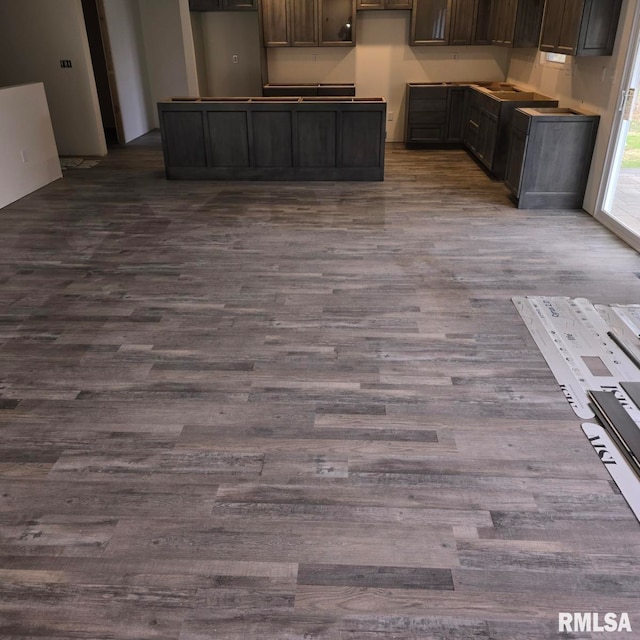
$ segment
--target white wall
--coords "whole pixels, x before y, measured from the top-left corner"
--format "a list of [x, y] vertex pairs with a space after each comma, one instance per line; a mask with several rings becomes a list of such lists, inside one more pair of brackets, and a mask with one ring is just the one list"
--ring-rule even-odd
[[[154, 106], [151, 99], [145, 56], [140, 10], [138, 0], [104, 0], [104, 8], [111, 49], [117, 89], [123, 124], [125, 141], [128, 142], [150, 131], [154, 126]], [[179, 24], [173, 27], [179, 29]]]
[[[0, 5], [0, 86], [37, 82], [44, 82], [58, 149], [61, 155], [104, 155], [107, 151], [80, 0], [1, 0]], [[72, 60], [72, 68], [60, 68], [60, 59]]]
[[634, 2], [625, 2], [622, 9], [613, 56], [581, 57], [569, 57], [564, 65], [541, 64], [539, 51], [533, 50], [514, 50], [508, 71], [508, 80], [527, 88], [536, 90], [558, 99], [561, 106], [581, 108], [601, 115], [596, 144], [592, 162], [590, 176], [583, 206], [587, 212], [595, 213], [597, 199], [618, 98], [618, 87], [620, 83], [629, 42], [634, 6]]
[[[139, 0], [139, 6], [144, 47], [144, 56], [148, 82], [149, 96], [153, 126], [159, 126], [156, 105], [158, 101], [174, 96], [193, 95], [198, 91], [197, 80], [195, 83], [195, 62], [193, 36], [189, 42], [190, 28], [186, 34], [182, 28], [183, 14], [183, 6], [180, 0]], [[188, 1], [186, 18], [189, 22]]]
[[392, 113], [393, 121], [387, 123], [387, 141], [400, 141], [404, 140], [405, 95], [407, 82], [465, 81], [504, 80], [508, 66], [509, 49], [495, 47], [469, 46], [465, 47], [409, 46], [410, 11], [369, 11], [357, 13], [356, 48], [327, 47], [317, 48], [272, 48], [268, 50], [269, 81], [273, 83], [306, 82], [355, 82], [358, 95], [365, 97], [385, 97], [388, 102], [388, 111]]
[[0, 208], [5, 206], [57, 179], [62, 177], [52, 126], [43, 83], [37, 83], [12, 87], [0, 88], [0, 164]]
[[[200, 63], [206, 75], [205, 83], [206, 89], [203, 93], [210, 96], [254, 96], [262, 94], [262, 83], [260, 61], [260, 43], [258, 14], [254, 11], [237, 11], [235, 12], [204, 12], [194, 17], [194, 21], [201, 34], [201, 58]], [[238, 55], [238, 63], [233, 63], [232, 55]]]

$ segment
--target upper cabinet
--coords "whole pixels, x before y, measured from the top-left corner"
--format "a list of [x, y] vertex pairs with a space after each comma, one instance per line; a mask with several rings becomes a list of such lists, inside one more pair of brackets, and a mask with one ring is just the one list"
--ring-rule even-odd
[[576, 56], [603, 56], [612, 54], [621, 7], [621, 0], [547, 0], [540, 44], [539, 48], [543, 51], [553, 52]]
[[453, 0], [414, 0], [414, 4], [411, 19], [411, 45], [448, 45]]
[[394, 9], [411, 9], [413, 4], [413, 0], [357, 0], [357, 5], [356, 3], [357, 10], [371, 10]]
[[268, 47], [297, 46], [355, 46], [355, 19], [356, 15], [355, 0], [261, 0], [260, 9], [264, 45]]
[[189, 7], [190, 11], [224, 11], [247, 10], [257, 10], [257, 0], [189, 0]]
[[536, 48], [539, 42], [544, 6], [544, 0], [494, 0], [492, 7], [492, 17], [491, 22], [492, 44], [509, 47]]
[[491, 44], [490, 26], [491, 12], [491, 0], [414, 0], [411, 25], [411, 45], [464, 45]]
[[355, 25], [356, 11], [355, 0], [319, 0], [319, 46], [355, 46]]

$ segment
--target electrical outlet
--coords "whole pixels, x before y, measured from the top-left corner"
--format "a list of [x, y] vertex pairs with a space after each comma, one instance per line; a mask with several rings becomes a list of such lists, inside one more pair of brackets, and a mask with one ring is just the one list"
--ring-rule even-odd
[[232, 63], [237, 64], [239, 63], [239, 58], [237, 54], [233, 54], [235, 55], [232, 55]]
[[318, 54], [314, 54], [316, 53], [312, 54], [312, 60], [313, 62], [317, 62], [319, 58]]
[[457, 61], [459, 56], [458, 52], [453, 52], [452, 55], [452, 59], [455, 61]]
[[72, 61], [67, 59], [63, 59], [61, 60], [60, 61], [60, 67], [63, 68], [72, 68]]

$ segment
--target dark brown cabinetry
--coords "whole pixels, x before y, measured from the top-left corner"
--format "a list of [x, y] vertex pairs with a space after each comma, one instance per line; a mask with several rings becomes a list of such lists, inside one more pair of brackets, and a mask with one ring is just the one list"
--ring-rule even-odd
[[408, 83], [407, 88], [407, 110], [405, 136], [405, 143], [410, 146], [436, 145], [458, 143], [462, 141], [464, 128], [467, 91], [467, 85], [422, 84]]
[[547, 0], [540, 44], [539, 48], [544, 51], [560, 53], [575, 56], [612, 55], [621, 7], [621, 0]]
[[288, 98], [205, 99], [197, 98], [175, 99], [158, 103], [158, 108], [166, 174], [169, 179], [276, 180], [384, 180], [386, 104], [382, 98], [310, 98]]
[[411, 9], [413, 4], [413, 0], [357, 0], [357, 10], [372, 10], [395, 9]]
[[257, 0], [189, 0], [189, 9], [192, 11], [224, 11], [247, 10], [257, 10]]
[[325, 96], [355, 97], [356, 93], [356, 89], [354, 84], [346, 83], [335, 84], [322, 83], [318, 84], [301, 84], [297, 85], [271, 84], [267, 84], [263, 86], [263, 96], [268, 97], [292, 97]]
[[514, 110], [512, 133], [505, 182], [517, 200], [519, 208], [581, 208], [590, 167], [599, 120], [599, 116], [565, 108], [523, 108]]
[[414, 0], [411, 25], [411, 45], [478, 45], [491, 43], [490, 25], [491, 13], [491, 0]]
[[538, 47], [544, 7], [544, 0], [494, 0], [492, 6], [491, 28], [492, 44], [501, 46], [527, 48]]
[[355, 46], [355, 0], [261, 0], [260, 12], [264, 45], [268, 47], [297, 46]]
[[513, 111], [519, 107], [557, 107], [558, 102], [541, 94], [518, 91], [492, 91], [484, 88], [470, 87], [468, 115], [464, 133], [464, 141], [466, 146], [475, 157], [498, 179], [504, 179], [509, 149]]

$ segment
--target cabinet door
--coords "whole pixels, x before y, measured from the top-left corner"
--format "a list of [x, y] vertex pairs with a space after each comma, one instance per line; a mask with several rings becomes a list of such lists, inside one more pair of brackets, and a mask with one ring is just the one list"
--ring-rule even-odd
[[317, 0], [290, 0], [289, 8], [290, 10], [290, 26], [291, 42], [292, 46], [318, 46], [317, 13]]
[[621, 0], [587, 0], [583, 15], [583, 21], [577, 47], [577, 55], [611, 55], [614, 47], [621, 7]]
[[444, 45], [448, 43], [449, 39], [449, 33], [452, 4], [452, 0], [415, 0], [412, 13], [411, 34], [411, 44], [418, 45]]
[[355, 25], [356, 13], [355, 0], [319, 0], [319, 44], [323, 46], [355, 46]]
[[448, 94], [447, 117], [447, 129], [446, 140], [449, 142], [459, 142], [463, 140], [467, 116], [468, 91], [466, 87], [450, 87]]
[[380, 10], [385, 8], [385, 0], [357, 0], [357, 10]]
[[478, 45], [484, 45], [491, 44], [491, 12], [492, 0], [476, 0], [476, 4], [474, 14], [474, 20], [471, 44]]
[[264, 45], [270, 47], [290, 45], [290, 41], [287, 16], [287, 0], [262, 0], [261, 5], [262, 10], [261, 14], [263, 31]]
[[565, 0], [546, 0], [541, 37], [539, 48], [543, 51], [554, 51], [557, 46], [560, 39], [560, 31], [564, 10]]
[[228, 10], [257, 10], [257, 0], [224, 0], [224, 8]]
[[454, 0], [452, 5], [451, 24], [448, 44], [453, 45], [466, 45], [471, 44], [473, 35], [474, 17], [476, 5], [476, 0]]
[[480, 111], [478, 134], [478, 154], [486, 166], [490, 169], [492, 168], [498, 133], [498, 121], [496, 117], [484, 110]]
[[221, 10], [223, 7], [223, 0], [189, 0], [189, 7], [190, 11], [212, 11]]
[[504, 40], [504, 27], [506, 11], [506, 6], [507, 0], [494, 0], [492, 4], [491, 13], [491, 38], [493, 44], [503, 44]]
[[413, 0], [384, 0], [385, 8], [390, 9], [411, 9], [413, 4]]
[[506, 46], [510, 46], [513, 45], [518, 5], [518, 0], [505, 0], [504, 5], [504, 13], [502, 26], [501, 43]]
[[565, 0], [563, 13], [559, 31], [559, 35], [555, 50], [560, 53], [571, 55], [575, 53], [578, 42], [578, 36], [582, 19], [584, 0]]
[[508, 159], [505, 176], [505, 183], [515, 196], [518, 197], [520, 193], [528, 137], [526, 133], [518, 129], [513, 128], [511, 135]]
[[515, 47], [530, 48], [537, 48], [539, 44], [542, 19], [544, 7], [544, 0], [515, 0], [515, 26], [513, 32], [511, 46]]

